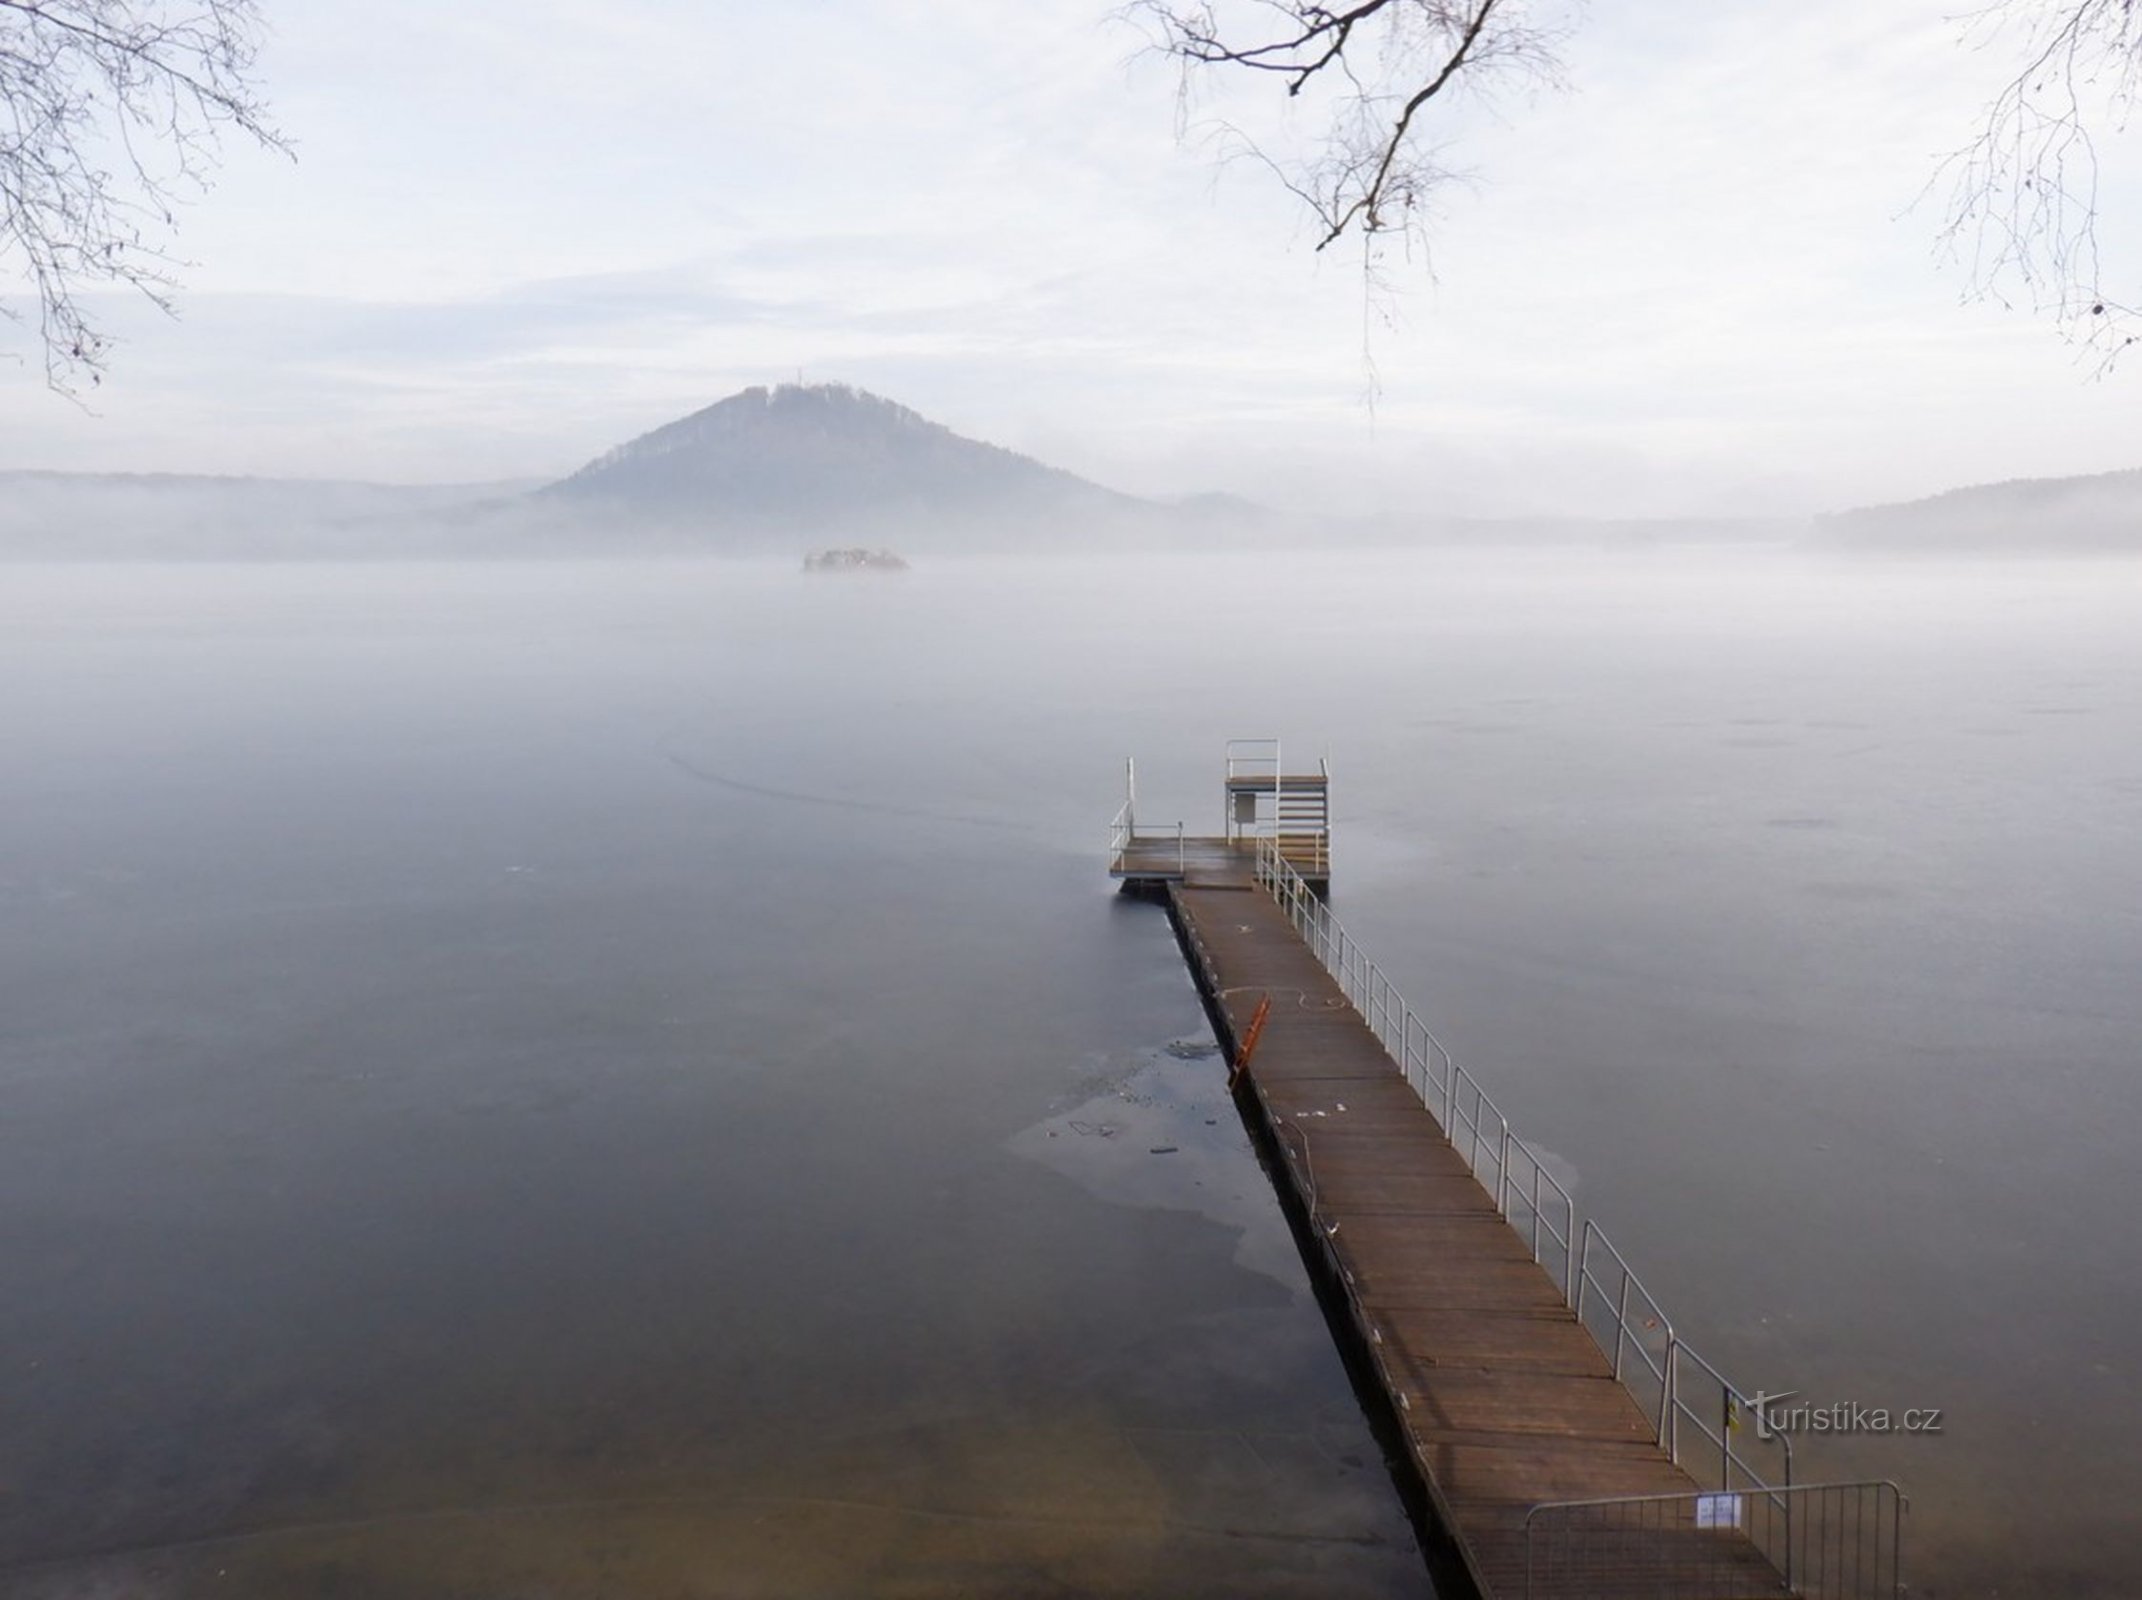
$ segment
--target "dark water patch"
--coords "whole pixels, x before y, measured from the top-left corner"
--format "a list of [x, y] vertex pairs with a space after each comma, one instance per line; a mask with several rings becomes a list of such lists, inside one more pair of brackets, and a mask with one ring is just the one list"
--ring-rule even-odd
[[[550, 1594], [818, 1596], [883, 1590], [903, 1594], [1211, 1594], [1214, 1573], [1228, 1573], [1225, 1592], [1280, 1597], [1426, 1595], [1412, 1542], [1359, 1510], [1377, 1485], [1347, 1430], [1142, 1430], [1040, 1418], [982, 1421], [848, 1440], [814, 1460], [797, 1451], [698, 1486], [509, 1504], [468, 1504], [311, 1521], [49, 1563], [1, 1574], [12, 1600], [161, 1600], [208, 1594], [326, 1600]], [[1332, 1487], [1304, 1494], [1304, 1481]]]

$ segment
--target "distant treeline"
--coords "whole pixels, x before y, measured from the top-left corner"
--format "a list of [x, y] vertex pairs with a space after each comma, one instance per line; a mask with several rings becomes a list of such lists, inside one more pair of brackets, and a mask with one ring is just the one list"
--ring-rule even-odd
[[1856, 509], [1817, 518], [1816, 537], [1826, 545], [1894, 550], [2075, 551], [2142, 551], [2142, 469], [2080, 477], [2021, 480], [1955, 490], [1916, 501]]

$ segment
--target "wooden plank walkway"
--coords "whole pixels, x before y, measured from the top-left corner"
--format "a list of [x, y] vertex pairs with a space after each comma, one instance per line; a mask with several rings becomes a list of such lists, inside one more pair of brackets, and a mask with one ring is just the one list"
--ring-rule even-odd
[[[1695, 1493], [1700, 1486], [1657, 1445], [1655, 1431], [1542, 1268], [1274, 900], [1252, 884], [1249, 855], [1199, 848], [1186, 882], [1167, 874], [1165, 889], [1186, 954], [1219, 1022], [1230, 1062], [1262, 997], [1274, 1002], [1247, 1074], [1254, 1111], [1285, 1156], [1285, 1169], [1387, 1394], [1423, 1488], [1484, 1597], [1526, 1595], [1525, 1512], [1544, 1501]], [[1718, 1600], [1785, 1594], [1775, 1571], [1746, 1540], [1727, 1535], [1701, 1592]], [[1657, 1592], [1657, 1567], [1637, 1560], [1622, 1582], [1609, 1571], [1587, 1575], [1581, 1592], [1604, 1599]]]

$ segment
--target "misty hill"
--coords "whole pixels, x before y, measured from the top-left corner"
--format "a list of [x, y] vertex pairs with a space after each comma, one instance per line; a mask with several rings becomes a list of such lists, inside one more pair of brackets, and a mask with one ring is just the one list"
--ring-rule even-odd
[[1958, 489], [1910, 502], [1854, 509], [1817, 519], [1817, 538], [1828, 545], [1887, 550], [2057, 551], [2142, 551], [2142, 469], [2085, 476], [2020, 480]]
[[550, 484], [476, 484], [412, 487], [371, 483], [169, 475], [0, 472], [0, 557], [43, 559], [307, 559], [754, 555], [790, 561], [826, 547], [886, 548], [909, 556], [1317, 547], [1624, 546], [1789, 539], [1797, 530], [1777, 524], [1454, 518], [1432, 507], [1367, 517], [1282, 513], [1229, 493], [1207, 493], [1162, 503], [1119, 493], [1007, 449], [962, 436], [894, 402], [848, 386], [753, 387], [634, 438]]
[[875, 540], [913, 546], [1020, 545], [1033, 535], [1067, 534], [1157, 513], [1158, 508], [1008, 450], [960, 435], [891, 400], [842, 385], [752, 387], [621, 445], [538, 493], [536, 500], [614, 523], [658, 527], [686, 537], [699, 532], [710, 546], [764, 543], [776, 537], [868, 532]]

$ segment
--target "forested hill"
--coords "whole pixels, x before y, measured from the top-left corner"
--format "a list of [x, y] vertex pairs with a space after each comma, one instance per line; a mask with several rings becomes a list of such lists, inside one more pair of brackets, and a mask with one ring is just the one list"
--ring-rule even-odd
[[1957, 489], [1916, 501], [1855, 509], [1822, 517], [1817, 524], [1817, 538], [1828, 545], [1891, 550], [2072, 551], [2142, 550], [2142, 468], [2088, 476], [2021, 480]]

